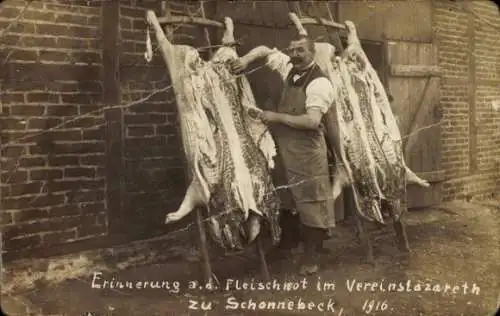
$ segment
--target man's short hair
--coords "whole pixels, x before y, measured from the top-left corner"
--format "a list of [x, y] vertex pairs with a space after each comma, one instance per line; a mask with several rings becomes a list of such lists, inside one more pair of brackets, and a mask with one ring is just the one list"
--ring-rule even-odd
[[307, 36], [299, 36], [299, 37], [293, 40], [294, 41], [302, 41], [306, 42], [306, 44], [310, 52], [315, 53], [315, 44], [314, 40]]

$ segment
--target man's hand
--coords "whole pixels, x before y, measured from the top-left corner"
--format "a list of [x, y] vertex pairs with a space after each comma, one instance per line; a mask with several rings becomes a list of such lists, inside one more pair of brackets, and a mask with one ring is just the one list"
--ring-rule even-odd
[[243, 58], [239, 58], [231, 61], [230, 62], [231, 71], [236, 74], [238, 74], [244, 71], [248, 66], [248, 62]]
[[261, 121], [267, 124], [273, 123], [277, 123], [279, 120], [279, 113], [268, 111], [263, 111], [260, 115], [260, 117]]

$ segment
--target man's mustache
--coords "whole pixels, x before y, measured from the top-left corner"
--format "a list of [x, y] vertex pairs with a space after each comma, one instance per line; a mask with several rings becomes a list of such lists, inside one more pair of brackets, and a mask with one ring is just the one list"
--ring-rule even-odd
[[290, 63], [295, 64], [300, 63], [304, 60], [302, 58], [298, 57], [291, 57], [290, 59]]

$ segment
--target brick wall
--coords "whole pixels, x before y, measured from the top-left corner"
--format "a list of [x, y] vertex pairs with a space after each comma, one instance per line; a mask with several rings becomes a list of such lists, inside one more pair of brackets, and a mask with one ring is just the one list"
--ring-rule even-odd
[[499, 188], [499, 175], [498, 158], [500, 154], [500, 112], [493, 109], [494, 102], [500, 100], [500, 79], [498, 54], [500, 43], [497, 39], [500, 25], [500, 16], [496, 4], [491, 1], [476, 1], [468, 3], [459, 1], [435, 1], [435, 34], [439, 49], [439, 61], [442, 72], [441, 101], [444, 112], [443, 120], [442, 161], [448, 180], [445, 184], [445, 200], [492, 196]]
[[[98, 112], [101, 93], [100, 5], [91, 6], [81, 5], [76, 1], [34, 1], [27, 7], [25, 1], [11, 1], [2, 2], [0, 13], [0, 60], [4, 63], [0, 68], [1, 113], [0, 120], [0, 136], [2, 145], [1, 192], [3, 239], [3, 251], [12, 252], [41, 247], [48, 247], [61, 243], [92, 238], [107, 232], [107, 217], [105, 211], [105, 187], [103, 157], [105, 150], [103, 138], [103, 114]], [[75, 120], [78, 115], [86, 116]], [[37, 136], [22, 139], [33, 134]], [[18, 23], [11, 24], [14, 19]]]

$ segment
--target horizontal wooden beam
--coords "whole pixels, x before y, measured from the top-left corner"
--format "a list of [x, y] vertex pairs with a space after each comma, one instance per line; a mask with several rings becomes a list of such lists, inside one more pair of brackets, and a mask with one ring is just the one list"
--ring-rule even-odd
[[325, 25], [331, 27], [339, 29], [346, 29], [345, 25], [332, 21], [321, 18], [321, 22], [316, 18], [300, 18], [300, 22], [304, 25], [317, 25], [321, 26]]
[[199, 24], [199, 25], [215, 27], [224, 29], [225, 27], [224, 23], [216, 21], [203, 18], [196, 17], [180, 16], [174, 16], [170, 17], [159, 17], [157, 21], [161, 24]]
[[[159, 24], [195, 24], [212, 27], [220, 28], [224, 29], [225, 27], [224, 23], [217, 21], [198, 17], [180, 16], [174, 16], [170, 17], [158, 17]], [[321, 24], [317, 19], [313, 18], [301, 18], [300, 20], [302, 24], [307, 25], [317, 25], [321, 27], [322, 23], [327, 26], [339, 29], [345, 29], [344, 25], [339, 23], [323, 19], [321, 19]], [[273, 28], [278, 29], [286, 29], [293, 24], [282, 25], [258, 23], [254, 23], [246, 21], [239, 21], [235, 20], [233, 24], [238, 24], [250, 26], [261, 27]]]
[[439, 66], [429, 65], [390, 65], [390, 75], [396, 77], [439, 77], [441, 74]]

